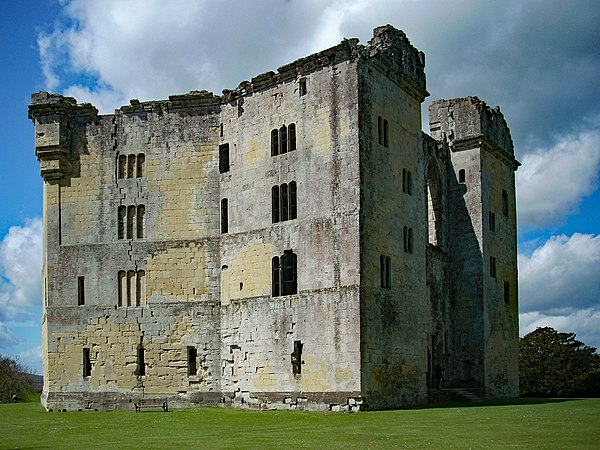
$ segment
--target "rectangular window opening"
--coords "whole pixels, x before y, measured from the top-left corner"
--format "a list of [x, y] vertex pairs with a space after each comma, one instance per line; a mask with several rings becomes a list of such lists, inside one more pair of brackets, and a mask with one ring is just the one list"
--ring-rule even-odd
[[145, 357], [144, 348], [140, 345], [137, 350], [137, 366], [135, 374], [139, 376], [143, 376], [146, 374], [145, 365]]
[[301, 78], [299, 81], [299, 96], [301, 97], [307, 94], [307, 79], [305, 78]]
[[221, 233], [224, 234], [228, 233], [228, 200], [226, 199], [222, 199], [221, 202]]
[[91, 375], [92, 368], [90, 352], [90, 348], [83, 348], [83, 377], [90, 377]]
[[300, 341], [294, 341], [294, 349], [291, 355], [292, 373], [295, 375], [300, 375], [302, 371], [302, 359], [303, 343]]
[[188, 376], [193, 376], [197, 375], [197, 349], [194, 347], [187, 347], [187, 355], [188, 363], [187, 361], [188, 369]]
[[224, 173], [229, 172], [230, 168], [229, 149], [229, 144], [227, 143], [219, 146], [219, 173]]
[[511, 303], [510, 302], [510, 285], [509, 281], [505, 281], [504, 284], [504, 288], [503, 292], [504, 302], [507, 304]]
[[77, 282], [78, 282], [77, 287], [78, 285], [78, 305], [80, 306], [85, 305], [85, 279], [83, 276], [79, 276]]

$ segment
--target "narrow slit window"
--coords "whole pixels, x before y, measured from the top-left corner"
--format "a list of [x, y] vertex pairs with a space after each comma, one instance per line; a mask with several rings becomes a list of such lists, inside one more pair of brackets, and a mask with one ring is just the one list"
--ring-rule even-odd
[[224, 234], [228, 233], [228, 201], [226, 198], [221, 200], [221, 233]]
[[412, 175], [411, 171], [407, 171], [407, 193], [408, 195], [412, 195], [413, 191], [412, 180]]
[[383, 135], [383, 118], [380, 116], [378, 116], [378, 143], [381, 145], [383, 145], [384, 140]]
[[136, 291], [135, 289], [136, 306], [141, 306], [146, 303], [145, 282], [145, 270], [138, 270], [136, 275]]
[[494, 278], [496, 278], [496, 258], [494, 257], [490, 257], [490, 276]]
[[495, 230], [495, 213], [494, 213], [490, 211], [489, 214], [489, 227], [490, 231], [494, 232]]
[[142, 178], [144, 177], [145, 165], [145, 155], [141, 153], [137, 155], [136, 166], [136, 177], [138, 178]]
[[465, 169], [460, 169], [459, 172], [459, 183], [465, 183], [466, 177]]
[[120, 307], [125, 306], [127, 297], [127, 277], [125, 271], [118, 271], [118, 306]]
[[272, 187], [272, 223], [278, 223], [280, 220], [280, 211], [279, 207], [280, 201], [280, 194], [279, 185], [278, 187], [277, 185]]
[[281, 293], [281, 286], [280, 279], [281, 275], [280, 266], [280, 260], [277, 256], [272, 258], [272, 296], [275, 297], [279, 296]]
[[125, 206], [119, 206], [118, 209], [118, 226], [117, 224], [118, 229], [117, 233], [118, 235], [118, 239], [124, 239], [125, 237], [126, 211], [127, 213], [126, 208]]
[[137, 238], [144, 238], [145, 211], [145, 206], [143, 205], [138, 205], [136, 211], [136, 224]]
[[193, 376], [197, 375], [197, 349], [194, 347], [187, 347], [188, 376]]
[[271, 131], [271, 156], [277, 156], [279, 153], [279, 132], [276, 128]]
[[127, 172], [127, 156], [125, 155], [119, 155], [118, 160], [118, 179], [122, 179], [126, 178]]
[[296, 150], [296, 127], [294, 123], [290, 124], [288, 128], [288, 132], [289, 150], [290, 152]]
[[137, 361], [135, 374], [139, 376], [143, 376], [146, 374], [145, 363], [145, 352], [143, 347], [141, 346], [140, 345], [137, 349]]
[[402, 189], [404, 193], [407, 193], [407, 171], [404, 167], [402, 170]]
[[388, 121], [384, 119], [383, 124], [383, 144], [385, 148], [389, 148], [389, 130]]
[[291, 357], [292, 373], [295, 375], [300, 375], [302, 370], [302, 359], [303, 343], [300, 341], [294, 341], [294, 347], [292, 355], [291, 353]]
[[127, 272], [127, 297], [126, 306], [133, 306], [137, 295], [136, 290], [137, 285], [136, 278], [136, 272], [131, 270]]
[[219, 172], [224, 173], [229, 172], [230, 168], [229, 149], [229, 144], [223, 144], [219, 146]]
[[297, 218], [297, 214], [296, 181], [291, 181], [288, 186], [289, 204], [289, 219], [292, 220]]
[[90, 348], [83, 348], [83, 376], [84, 378], [89, 377], [91, 376], [92, 368], [91, 359]]
[[287, 152], [288, 150], [288, 137], [287, 128], [284, 124], [280, 129], [279, 131], [280, 135], [280, 153], [283, 154]]
[[127, 209], [127, 239], [133, 239], [134, 237], [134, 224], [136, 213], [136, 207], [132, 205], [130, 205]]
[[502, 190], [502, 208], [504, 216], [508, 217], [507, 216], [509, 215], [508, 198], [508, 194], [506, 190]]
[[511, 303], [510, 302], [510, 285], [509, 281], [504, 281], [504, 287], [503, 292], [504, 302], [507, 304]]
[[288, 185], [283, 183], [280, 187], [280, 197], [281, 201], [280, 210], [281, 217], [280, 218], [281, 221], [287, 221], [289, 218], [289, 208]]
[[127, 158], [127, 178], [134, 178], [134, 175], [136, 163], [136, 156], [134, 155], [128, 155]]
[[77, 280], [78, 298], [78, 305], [81, 306], [85, 305], [85, 279], [83, 276], [79, 276]]

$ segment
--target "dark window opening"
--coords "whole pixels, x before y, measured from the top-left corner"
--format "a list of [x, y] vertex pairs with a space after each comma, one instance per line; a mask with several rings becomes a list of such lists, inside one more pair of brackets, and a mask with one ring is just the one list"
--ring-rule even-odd
[[279, 186], [272, 186], [272, 222], [274, 223], [297, 219], [297, 188], [296, 183], [293, 181], [288, 184], [283, 184]]
[[412, 172], [406, 169], [402, 169], [402, 184], [403, 192], [407, 194], [408, 195], [412, 195], [413, 191], [412, 178]]
[[283, 154], [287, 152], [288, 150], [288, 137], [287, 128], [284, 124], [280, 129], [279, 131], [280, 135], [280, 153]]
[[78, 280], [77, 286], [78, 284], [78, 305], [80, 306], [85, 305], [85, 281], [83, 276], [79, 276], [77, 282]]
[[228, 200], [226, 199], [222, 199], [221, 202], [221, 233], [224, 234], [228, 233]]
[[274, 297], [279, 296], [281, 291], [280, 274], [281, 274], [280, 269], [280, 260], [277, 256], [272, 258], [272, 296]]
[[195, 376], [197, 373], [197, 349], [194, 347], [187, 347], [187, 362], [188, 376]]
[[127, 298], [127, 277], [125, 271], [118, 271], [118, 306], [124, 306]]
[[488, 223], [489, 221], [489, 227], [490, 231], [494, 232], [495, 230], [495, 213], [494, 213], [490, 211], [489, 214], [489, 218]]
[[145, 359], [144, 348], [140, 345], [137, 349], [137, 353], [136, 368], [135, 375], [142, 376], [146, 375], [145, 363]]
[[490, 257], [490, 276], [494, 278], [496, 278], [496, 258], [494, 257]]
[[134, 221], [136, 213], [135, 210], [136, 210], [135, 206], [129, 206], [127, 209], [127, 239], [133, 239], [134, 235]]
[[279, 186], [273, 186], [272, 189], [272, 223], [276, 223], [280, 221], [280, 213], [279, 209], [280, 201], [280, 195]]
[[389, 148], [389, 131], [388, 122], [389, 121], [385, 120], [383, 122], [383, 144], [385, 148]]
[[229, 144], [223, 144], [219, 146], [219, 171], [220, 173], [224, 173], [229, 172], [230, 168], [229, 151]]
[[288, 214], [289, 208], [288, 185], [283, 183], [280, 187], [280, 196], [281, 200], [280, 209], [280, 215], [281, 213], [280, 220], [282, 221], [286, 221], [290, 218]]
[[136, 177], [139, 178], [143, 178], [144, 174], [145, 156], [144, 154], [139, 154], [137, 155], [136, 168]]
[[128, 155], [127, 158], [127, 178], [134, 178], [134, 174], [136, 163], [136, 156], [134, 155]]
[[384, 140], [383, 133], [383, 118], [380, 116], [378, 116], [378, 143], [381, 145], [383, 145]]
[[507, 304], [511, 303], [510, 302], [510, 286], [509, 281], [504, 281], [504, 287], [503, 292], [504, 302]]
[[90, 352], [90, 348], [83, 348], [83, 377], [90, 377], [91, 375], [92, 368]]
[[137, 238], [143, 238], [144, 236], [144, 226], [145, 210], [145, 206], [141, 205], [140, 204], [137, 208], [136, 213], [136, 224]]
[[504, 216], [508, 216], [509, 215], [508, 200], [508, 194], [506, 190], [502, 190], [502, 208]]
[[118, 179], [122, 179], [126, 178], [127, 172], [127, 156], [125, 155], [119, 155], [118, 160], [118, 169], [117, 173]]
[[294, 349], [291, 355], [291, 359], [292, 371], [293, 374], [297, 375], [301, 374], [302, 364], [302, 355], [303, 345], [301, 341], [294, 341]]
[[145, 301], [145, 270], [138, 270], [136, 275], [136, 292], [135, 296], [136, 300], [136, 306], [141, 306]]
[[459, 183], [465, 183], [466, 176], [465, 175], [465, 169], [460, 169], [459, 172]]
[[277, 156], [279, 153], [279, 132], [276, 128], [271, 131], [271, 156]]
[[118, 239], [124, 239], [125, 237], [125, 233], [126, 211], [126, 207], [124, 206], [119, 206], [118, 209]]
[[307, 79], [305, 78], [301, 78], [299, 81], [299, 95], [300, 97], [306, 95], [307, 93]]
[[297, 293], [297, 255], [290, 250], [286, 250], [283, 256], [279, 257], [274, 257], [272, 260], [272, 296], [274, 297], [278, 296], [293, 295]]
[[390, 289], [391, 287], [391, 257], [382, 255], [380, 257], [380, 276], [381, 288]]
[[413, 253], [413, 229], [405, 226], [403, 230], [404, 244], [404, 252], [411, 254]]
[[296, 150], [296, 130], [295, 123], [294, 125], [293, 123], [289, 125], [288, 130], [289, 150], [290, 152]]

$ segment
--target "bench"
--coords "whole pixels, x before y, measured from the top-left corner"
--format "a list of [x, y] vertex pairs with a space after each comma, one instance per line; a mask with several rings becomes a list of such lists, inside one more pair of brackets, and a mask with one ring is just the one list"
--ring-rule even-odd
[[149, 398], [147, 399], [138, 399], [135, 403], [135, 408], [136, 412], [139, 412], [143, 409], [161, 409], [165, 412], [168, 412], [168, 406], [167, 399], [154, 399]]

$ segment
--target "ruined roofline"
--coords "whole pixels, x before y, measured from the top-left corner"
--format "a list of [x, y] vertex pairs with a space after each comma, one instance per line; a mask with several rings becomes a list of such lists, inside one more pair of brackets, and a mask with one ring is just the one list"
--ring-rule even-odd
[[[421, 99], [429, 95], [425, 89], [424, 54], [412, 46], [405, 33], [389, 25], [385, 25], [373, 29], [373, 38], [365, 45], [360, 44], [357, 38], [345, 39], [335, 46], [301, 58], [279, 67], [276, 72], [272, 71], [265, 72], [254, 77], [249, 81], [242, 81], [234, 90], [224, 89], [221, 96], [205, 90], [195, 90], [185, 94], [171, 95], [165, 100], [153, 100], [141, 102], [133, 98], [129, 104], [116, 109], [115, 114], [125, 114], [156, 111], [167, 111], [185, 109], [204, 109], [208, 112], [217, 112], [221, 105], [233, 102], [245, 96], [268, 89], [280, 84], [296, 80], [324, 67], [331, 66], [346, 61], [352, 61], [361, 57], [373, 61], [377, 68], [414, 96]], [[41, 92], [32, 95], [30, 114], [35, 110], [48, 115], [57, 108], [74, 112], [76, 108], [85, 106], [91, 110], [80, 108], [80, 115], [97, 115], [97, 110], [92, 105], [86, 104], [78, 105], [75, 98]]]
[[502, 153], [518, 167], [519, 163], [514, 158], [514, 146], [508, 125], [499, 107], [492, 108], [475, 96], [450, 99], [440, 99], [433, 102], [429, 108], [429, 123], [431, 136], [440, 142], [447, 140], [449, 144], [456, 151], [467, 143], [481, 140]]

